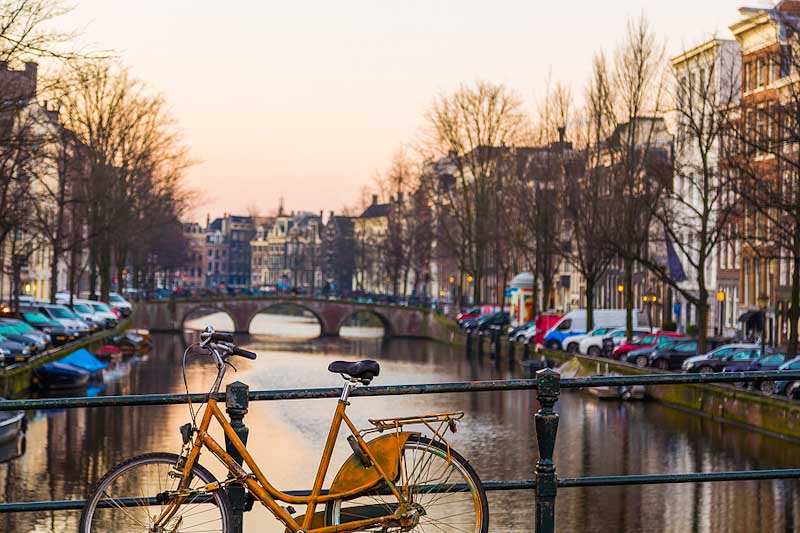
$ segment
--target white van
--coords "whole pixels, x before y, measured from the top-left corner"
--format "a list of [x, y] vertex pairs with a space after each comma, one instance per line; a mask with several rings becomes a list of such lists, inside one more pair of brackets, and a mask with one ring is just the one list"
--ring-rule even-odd
[[[568, 313], [559, 320], [547, 333], [544, 338], [544, 346], [549, 349], [564, 349], [563, 341], [569, 337], [586, 334], [586, 309], [578, 309]], [[594, 328], [611, 327], [625, 327], [626, 315], [625, 309], [595, 309], [593, 312]], [[648, 325], [647, 316], [638, 310], [633, 311], [633, 328]]]

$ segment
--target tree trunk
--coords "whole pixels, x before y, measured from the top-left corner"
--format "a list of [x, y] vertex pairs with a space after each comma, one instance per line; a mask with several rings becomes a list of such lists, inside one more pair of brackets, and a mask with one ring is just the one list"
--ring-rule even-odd
[[89, 248], [89, 287], [90, 299], [95, 300], [100, 299], [97, 290], [98, 275], [97, 262], [96, 243], [92, 242]]
[[585, 279], [586, 285], [585, 289], [586, 307], [586, 331], [588, 332], [594, 330], [594, 319], [593, 315], [594, 309], [594, 299], [595, 279], [588, 277]]
[[709, 312], [709, 308], [707, 295], [703, 299], [701, 291], [701, 299], [696, 303], [697, 311], [698, 341], [698, 353], [706, 353], [706, 346]]
[[633, 262], [629, 259], [623, 259], [624, 267], [624, 300], [626, 315], [626, 338], [629, 343], [633, 338], [633, 266]]
[[793, 255], [792, 262], [793, 268], [792, 273], [791, 300], [788, 315], [790, 324], [786, 358], [787, 361], [793, 358], [797, 355], [798, 345], [798, 320], [800, 320], [800, 232], [795, 231], [793, 238]]

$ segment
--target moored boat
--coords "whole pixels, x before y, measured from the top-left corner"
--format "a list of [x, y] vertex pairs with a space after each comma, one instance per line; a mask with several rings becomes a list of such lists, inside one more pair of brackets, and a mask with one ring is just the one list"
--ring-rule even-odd
[[50, 362], [34, 370], [34, 375], [33, 379], [35, 384], [42, 388], [71, 388], [84, 387], [88, 384], [90, 377], [90, 372], [72, 365], [59, 362]]
[[63, 358], [58, 362], [79, 368], [88, 372], [92, 381], [102, 381], [102, 375], [105, 369], [108, 368], [108, 364], [101, 361], [87, 350], [83, 348], [81, 348]]
[[[0, 443], [3, 443], [11, 441], [24, 431], [26, 422], [25, 412], [21, 410], [16, 411], [0, 411]], [[0, 398], [0, 401], [5, 401], [5, 398]]]

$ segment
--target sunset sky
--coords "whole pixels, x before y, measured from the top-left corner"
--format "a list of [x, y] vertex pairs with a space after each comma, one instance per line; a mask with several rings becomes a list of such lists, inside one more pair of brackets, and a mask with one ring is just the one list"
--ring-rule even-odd
[[98, 47], [115, 49], [134, 73], [167, 96], [198, 165], [189, 172], [189, 185], [201, 192], [203, 198], [193, 215], [198, 220], [228, 212], [244, 214], [251, 205], [266, 213], [284, 196], [287, 209], [329, 210], [356, 203], [362, 185], [369, 184], [373, 174], [388, 167], [394, 150], [418, 136], [426, 109], [435, 94], [480, 79], [507, 84], [526, 100], [532, 111], [548, 76], [570, 83], [579, 92], [588, 73], [593, 50], [612, 49], [620, 40], [627, 18], [644, 12], [668, 43], [671, 55], [714, 35], [729, 37], [727, 26], [736, 20], [741, 2], [728, 0], [500, 1], [449, 0], [363, 1], [253, 1], [220, 2], [207, 0], [76, 0], [76, 9], [62, 23], [81, 31], [84, 39]]

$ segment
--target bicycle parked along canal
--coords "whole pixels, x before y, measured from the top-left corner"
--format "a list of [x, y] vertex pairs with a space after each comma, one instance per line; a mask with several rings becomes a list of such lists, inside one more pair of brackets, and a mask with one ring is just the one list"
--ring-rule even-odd
[[[217, 394], [232, 355], [255, 360], [256, 354], [235, 346], [232, 334], [216, 332], [208, 326], [201, 335], [201, 341], [186, 350], [183, 360], [184, 379], [186, 355], [194, 346], [213, 357], [218, 371], [199, 424], [199, 413], [189, 405], [192, 422], [180, 427], [184, 443], [180, 454], [150, 453], [124, 460], [103, 476], [94, 488], [83, 509], [80, 524], [81, 533], [132, 531], [154, 533], [209, 531], [228, 532], [232, 526], [232, 509], [226, 488], [239, 483], [291, 533], [408, 532], [488, 533], [488, 503], [480, 479], [467, 461], [448, 445], [446, 433], [455, 431], [463, 412], [396, 418], [370, 419], [370, 428], [358, 429], [345, 413], [353, 387], [368, 385], [380, 372], [379, 363], [369, 360], [354, 362], [335, 361], [327, 369], [344, 377], [345, 383], [335, 411], [311, 492], [301, 496], [284, 493], [271, 485], [217, 404]], [[347, 439], [354, 452], [337, 472], [328, 491], [322, 489], [342, 422], [352, 434]], [[220, 482], [197, 461], [204, 447], [228, 468], [229, 477]], [[207, 433], [212, 420], [216, 420], [244, 462], [242, 466]], [[426, 427], [430, 435], [404, 429], [415, 424]], [[298, 516], [291, 505], [306, 505], [306, 513]]]

